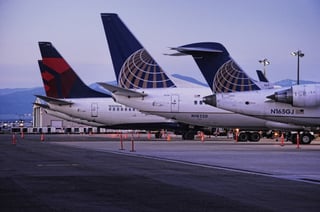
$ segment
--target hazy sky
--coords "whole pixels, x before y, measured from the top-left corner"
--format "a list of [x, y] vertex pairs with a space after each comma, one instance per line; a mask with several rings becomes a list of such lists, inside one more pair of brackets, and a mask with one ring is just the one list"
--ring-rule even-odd
[[290, 52], [300, 49], [306, 54], [301, 60], [300, 72], [300, 79], [318, 81], [320, 62], [320, 0], [314, 0], [182, 0], [161, 0], [157, 1], [147, 0], [92, 0], [88, 1], [74, 0], [55, 1], [51, 0], [0, 0], [0, 88], [17, 88], [42, 86], [37, 60], [41, 58], [38, 46], [38, 41], [50, 41], [67, 60], [86, 84], [90, 84], [99, 81], [110, 81], [115, 80], [112, 64], [101, 20], [100, 13], [117, 13], [144, 46], [166, 72], [170, 74], [182, 74], [204, 81], [197, 67], [191, 57], [170, 57], [162, 54], [171, 52], [167, 48], [196, 42], [211, 41], [223, 43], [237, 63], [253, 77], [257, 78], [254, 70], [263, 68], [258, 59], [268, 58], [271, 63], [267, 68], [267, 76], [272, 81], [284, 79], [296, 79], [297, 58], [290, 55]]

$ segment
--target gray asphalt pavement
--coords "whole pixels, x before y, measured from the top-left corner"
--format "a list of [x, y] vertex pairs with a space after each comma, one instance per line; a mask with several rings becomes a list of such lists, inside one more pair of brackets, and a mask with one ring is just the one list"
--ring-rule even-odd
[[[207, 156], [210, 149], [222, 147], [216, 154], [218, 162], [229, 159], [223, 159], [225, 150], [225, 157], [230, 157], [230, 153], [226, 147], [219, 143], [209, 142], [205, 145], [191, 141], [168, 142], [164, 141], [136, 141], [136, 152], [130, 152], [130, 140], [125, 143], [126, 150], [119, 150], [119, 143], [117, 138], [108, 138], [100, 136], [47, 136], [44, 142], [40, 142], [39, 135], [26, 135], [24, 139], [18, 138], [17, 144], [13, 145], [11, 135], [0, 135], [0, 211], [285, 211], [319, 211], [320, 205], [320, 185], [315, 183], [276, 177], [268, 173], [258, 174], [258, 171], [237, 171], [230, 169], [220, 168], [215, 164], [203, 162], [205, 156], [196, 157], [207, 148]], [[279, 155], [276, 150], [272, 150], [272, 145], [266, 145], [266, 154], [263, 150], [263, 144], [243, 144], [248, 146], [247, 152], [259, 154], [266, 159], [271, 158], [270, 154]], [[303, 154], [318, 154], [320, 150], [314, 150], [298, 151]], [[239, 145], [228, 144], [231, 149], [237, 149]], [[189, 158], [196, 158], [194, 162], [189, 162]], [[154, 151], [155, 146], [160, 150]], [[176, 148], [183, 150], [178, 152]]]

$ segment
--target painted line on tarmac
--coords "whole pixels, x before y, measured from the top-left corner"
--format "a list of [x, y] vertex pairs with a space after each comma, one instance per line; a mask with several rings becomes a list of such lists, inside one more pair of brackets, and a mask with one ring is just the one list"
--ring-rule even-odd
[[63, 164], [65, 163], [59, 164], [55, 164], [45, 163], [44, 163], [37, 164], [37, 167], [66, 167], [70, 166], [72, 167], [81, 165], [79, 164], [73, 163], [71, 164], [67, 163]]
[[194, 162], [186, 161], [175, 159], [164, 158], [156, 156], [144, 155], [139, 154], [135, 152], [130, 152], [132, 153], [126, 152], [117, 151], [105, 150], [96, 150], [98, 151], [105, 152], [122, 155], [130, 156], [139, 158], [152, 159], [166, 162], [170, 162], [179, 164], [188, 165], [204, 168], [216, 169], [221, 170], [234, 172], [239, 173], [255, 175], [261, 176], [270, 177], [287, 180], [302, 182], [320, 185], [320, 181], [315, 179], [310, 179], [305, 177], [301, 178], [297, 177], [291, 177], [287, 175], [277, 175], [265, 172], [254, 171], [250, 170], [236, 168], [213, 165], [203, 164]]
[[[188, 165], [205, 168], [215, 169], [228, 171], [240, 173], [256, 175], [261, 176], [270, 177], [287, 180], [302, 182], [320, 185], [320, 181], [318, 180], [305, 177], [305, 176], [301, 178], [285, 175], [277, 175], [265, 172], [261, 172], [243, 169], [213, 165], [204, 164], [193, 162], [180, 160], [176, 159], [172, 159], [155, 156], [145, 155], [140, 154], [134, 151], [132, 152], [124, 152], [124, 150], [116, 150], [118, 151], [103, 149], [90, 149], [92, 150], [100, 152], [112, 153], [114, 154], [123, 155], [140, 158], [150, 159], [162, 161], [166, 162], [170, 162], [180, 164]], [[87, 149], [86, 147], [76, 146], [72, 146], [69, 147], [72, 147], [82, 149]]]

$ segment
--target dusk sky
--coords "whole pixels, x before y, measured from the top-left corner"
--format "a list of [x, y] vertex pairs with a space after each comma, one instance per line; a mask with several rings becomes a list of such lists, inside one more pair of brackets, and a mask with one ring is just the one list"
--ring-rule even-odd
[[257, 60], [267, 58], [271, 63], [267, 68], [267, 76], [272, 82], [284, 79], [296, 79], [297, 59], [289, 53], [301, 49], [305, 54], [300, 63], [300, 79], [320, 82], [319, 76], [320, 58], [320, 0], [200, 0], [196, 1], [174, 0], [163, 0], [159, 1], [145, 0], [93, 0], [89, 1], [73, 0], [58, 1], [48, 0], [0, 0], [0, 88], [29, 88], [42, 86], [37, 60], [41, 58], [37, 41], [50, 41], [74, 69], [86, 84], [90, 84], [99, 81], [114, 81], [115, 77], [111, 60], [101, 20], [100, 13], [117, 13], [123, 21], [159, 64], [169, 74], [179, 74], [193, 77], [204, 82], [204, 79], [191, 57], [175, 57], [165, 56], [164, 53], [171, 53], [168, 47], [174, 47], [191, 43], [209, 41], [222, 43], [228, 50], [234, 60], [251, 76], [256, 79], [255, 70], [264, 68]]

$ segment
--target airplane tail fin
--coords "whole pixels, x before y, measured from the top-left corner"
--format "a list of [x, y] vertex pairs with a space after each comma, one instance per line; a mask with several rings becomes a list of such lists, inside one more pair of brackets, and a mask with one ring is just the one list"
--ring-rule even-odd
[[213, 42], [204, 42], [202, 43], [195, 43], [178, 47], [171, 49], [180, 52], [179, 54], [171, 54], [174, 55], [184, 55], [182, 54], [192, 55], [192, 56], [197, 64], [211, 89], [215, 92], [224, 92], [243, 91], [258, 90], [262, 89], [255, 83], [255, 80], [251, 79], [236, 63], [230, 56], [226, 48], [222, 44]]
[[41, 75], [45, 89], [46, 94], [48, 97], [59, 98], [76, 98], [99, 97], [110, 97], [109, 95], [96, 91], [87, 86], [77, 75], [73, 69], [69, 65], [50, 42], [39, 42], [39, 46], [42, 57], [42, 60], [39, 60], [38, 62], [41, 73]]
[[269, 81], [266, 77], [264, 73], [260, 70], [256, 70], [259, 80], [259, 81], [264, 82], [269, 82]]
[[102, 13], [101, 16], [113, 64], [118, 84], [120, 86], [124, 88], [157, 88], [176, 87], [166, 74], [139, 42], [120, 19], [117, 14], [107, 13]]

